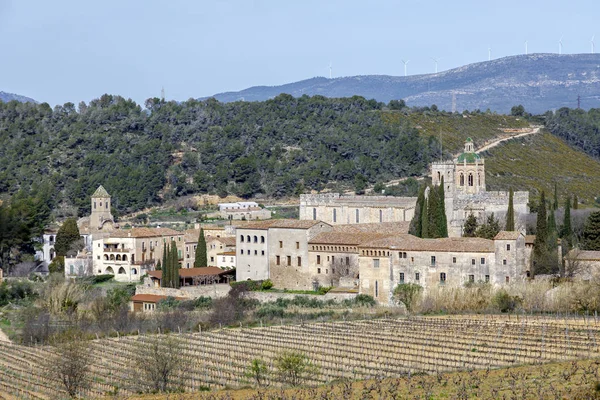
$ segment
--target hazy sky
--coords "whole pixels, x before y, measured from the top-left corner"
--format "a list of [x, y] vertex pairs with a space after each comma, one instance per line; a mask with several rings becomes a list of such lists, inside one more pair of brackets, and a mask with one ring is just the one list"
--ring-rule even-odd
[[524, 53], [527, 39], [529, 52], [558, 52], [558, 41], [563, 34], [563, 53], [591, 52], [590, 38], [596, 33], [600, 52], [600, 1], [512, 0], [493, 1], [479, 0], [330, 1], [324, 0], [172, 0], [166, 1], [100, 0], [0, 0], [0, 90], [28, 96], [51, 105], [91, 100], [105, 93], [118, 94], [141, 103], [148, 97], [159, 96], [163, 85], [168, 99], [185, 100], [258, 85], [278, 85], [317, 76], [328, 76], [331, 60], [334, 77], [371, 74], [403, 75], [402, 59], [409, 59], [408, 75], [434, 72], [432, 57], [439, 58], [439, 71], [487, 59], [490, 46], [493, 58]]

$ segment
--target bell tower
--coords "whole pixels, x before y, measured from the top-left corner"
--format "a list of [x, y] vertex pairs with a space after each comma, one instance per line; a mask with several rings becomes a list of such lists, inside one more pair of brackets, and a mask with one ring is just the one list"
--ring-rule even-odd
[[101, 184], [91, 197], [90, 229], [101, 230], [104, 223], [108, 221], [113, 222], [113, 217], [111, 213], [111, 197]]

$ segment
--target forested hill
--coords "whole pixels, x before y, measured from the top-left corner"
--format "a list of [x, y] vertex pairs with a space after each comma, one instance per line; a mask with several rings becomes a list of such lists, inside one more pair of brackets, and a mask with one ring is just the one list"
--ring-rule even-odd
[[16, 94], [0, 91], [0, 101], [5, 102], [13, 101], [13, 100], [21, 102], [29, 102], [36, 103], [36, 101], [28, 97], [23, 96]]
[[346, 97], [358, 95], [386, 102], [395, 99], [404, 99], [409, 106], [429, 106], [435, 103], [440, 109], [451, 110], [454, 95], [457, 110], [490, 110], [507, 114], [514, 105], [523, 104], [529, 112], [538, 113], [567, 106], [576, 107], [578, 95], [581, 100], [581, 106], [586, 109], [600, 106], [600, 54], [530, 54], [505, 57], [494, 60], [476, 63], [433, 74], [398, 76], [377, 75], [344, 77], [331, 79], [320, 77], [278, 86], [258, 86], [239, 91], [215, 94], [215, 98], [220, 101], [263, 101], [282, 93], [288, 93], [297, 97], [304, 95], [321, 95], [329, 97]]
[[382, 115], [383, 104], [361, 98], [329, 99], [320, 96], [295, 99], [286, 94], [262, 103], [220, 103], [215, 100], [164, 103], [157, 99], [147, 101], [145, 110], [134, 102], [117, 96], [105, 95], [89, 104], [82, 103], [77, 107], [70, 103], [52, 109], [46, 104], [10, 102], [0, 104], [0, 193], [5, 196], [42, 184], [52, 189], [56, 205], [75, 205], [82, 216], [89, 211], [89, 197], [100, 183], [113, 195], [113, 205], [122, 213], [140, 209], [174, 197], [194, 193], [232, 193], [245, 197], [259, 195], [276, 197], [293, 195], [312, 189], [323, 189], [326, 184], [353, 187], [356, 177], [371, 182], [424, 173], [432, 157], [438, 157], [439, 146], [433, 137], [421, 135], [407, 117], [390, 123]]

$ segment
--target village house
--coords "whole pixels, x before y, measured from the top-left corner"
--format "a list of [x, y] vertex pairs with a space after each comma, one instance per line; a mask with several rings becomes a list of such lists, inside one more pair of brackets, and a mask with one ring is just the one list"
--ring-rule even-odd
[[[169, 297], [165, 295], [145, 294], [137, 294], [132, 296], [129, 302], [129, 308], [131, 312], [152, 312], [156, 310], [159, 302], [167, 299]], [[173, 299], [180, 301], [189, 299], [180, 297], [176, 297]]]
[[[234, 277], [235, 273], [234, 271], [229, 271], [214, 267], [203, 267], [199, 268], [179, 269], [180, 287], [193, 286], [207, 285], [223, 283], [228, 283]], [[152, 286], [156, 288], [161, 287], [162, 275], [162, 270], [154, 270], [147, 273], [152, 282]]]
[[244, 202], [226, 203], [218, 203], [220, 218], [231, 220], [262, 220], [271, 218], [271, 211], [265, 208], [260, 207], [257, 202], [249, 201]]
[[236, 257], [235, 246], [234, 249], [230, 251], [227, 251], [217, 254], [217, 267], [221, 269], [228, 270], [235, 269], [236, 265]]

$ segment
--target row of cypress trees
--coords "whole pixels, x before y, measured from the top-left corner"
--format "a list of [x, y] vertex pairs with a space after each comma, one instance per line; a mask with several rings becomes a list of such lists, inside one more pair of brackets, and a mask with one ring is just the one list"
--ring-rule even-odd
[[161, 287], [174, 288], [180, 288], [179, 269], [180, 269], [178, 251], [175, 241], [172, 241], [169, 247], [166, 242], [164, 244], [162, 261], [161, 265], [162, 271]]
[[[423, 238], [439, 238], [448, 237], [447, 222], [445, 207], [444, 179], [442, 176], [440, 186], [422, 186], [419, 193], [415, 210], [415, 214], [410, 225], [409, 232], [415, 236]], [[427, 189], [429, 189], [428, 197], [424, 194]]]

